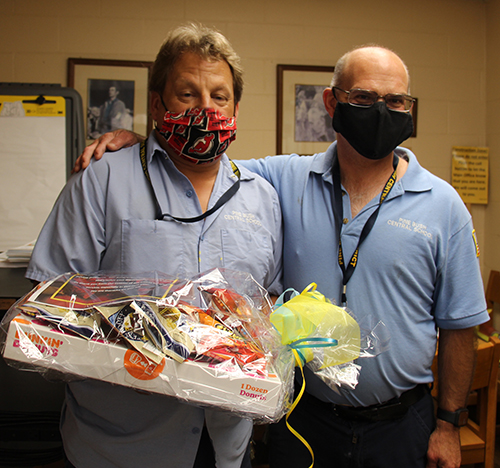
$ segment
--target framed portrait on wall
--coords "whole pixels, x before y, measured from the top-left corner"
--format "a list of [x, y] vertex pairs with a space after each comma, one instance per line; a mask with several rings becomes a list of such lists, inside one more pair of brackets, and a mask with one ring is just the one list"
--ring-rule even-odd
[[324, 89], [328, 87], [333, 75], [334, 67], [322, 66], [290, 65], [277, 65], [277, 154], [285, 154], [296, 153], [304, 155], [325, 151], [334, 139], [334, 134], [330, 118], [324, 107], [322, 95]]
[[121, 128], [127, 129], [146, 136], [152, 130], [152, 123], [148, 107], [148, 82], [152, 62], [120, 60], [92, 59], [68, 58], [68, 86], [77, 90], [82, 98], [84, 113], [86, 143], [90, 143], [104, 133]]

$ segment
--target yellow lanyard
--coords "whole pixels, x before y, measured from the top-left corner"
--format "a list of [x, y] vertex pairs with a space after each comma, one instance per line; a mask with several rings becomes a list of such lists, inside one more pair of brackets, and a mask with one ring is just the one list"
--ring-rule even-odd
[[342, 228], [343, 210], [342, 194], [338, 158], [335, 159], [333, 166], [333, 183], [334, 189], [332, 195], [332, 204], [334, 211], [334, 216], [339, 238], [338, 261], [343, 273], [343, 284], [341, 302], [342, 307], [347, 304], [347, 298], [346, 294], [347, 288], [347, 284], [353, 273], [359, 259], [359, 250], [361, 245], [368, 235], [373, 227], [378, 216], [379, 211], [382, 204], [387, 198], [397, 179], [397, 167], [399, 160], [398, 156], [394, 153], [393, 165], [394, 171], [386, 183], [380, 197], [378, 206], [366, 222], [362, 230], [355, 250], [349, 262], [346, 267], [343, 253], [341, 237]]

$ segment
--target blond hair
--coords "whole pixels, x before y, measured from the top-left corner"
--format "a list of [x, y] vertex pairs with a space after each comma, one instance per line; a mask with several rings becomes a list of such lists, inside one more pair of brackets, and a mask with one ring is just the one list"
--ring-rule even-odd
[[219, 61], [224, 60], [229, 65], [233, 78], [233, 88], [235, 103], [240, 101], [243, 90], [243, 70], [240, 64], [240, 59], [226, 38], [216, 30], [195, 23], [191, 23], [172, 30], [168, 35], [158, 53], [152, 68], [149, 83], [149, 91], [155, 91], [162, 94], [168, 79], [169, 74], [172, 70], [176, 62], [183, 53], [190, 52], [197, 54], [207, 61]]

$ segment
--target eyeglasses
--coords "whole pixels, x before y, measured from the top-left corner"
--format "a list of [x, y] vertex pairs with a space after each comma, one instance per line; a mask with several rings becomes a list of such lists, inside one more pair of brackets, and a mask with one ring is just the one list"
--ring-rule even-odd
[[347, 91], [337, 87], [332, 88], [336, 99], [335, 89], [347, 94], [348, 104], [358, 107], [372, 107], [379, 99], [383, 99], [385, 102], [387, 107], [391, 110], [403, 112], [409, 112], [414, 104], [415, 99], [408, 95], [402, 94], [395, 94], [391, 93], [381, 96], [374, 91], [356, 88]]

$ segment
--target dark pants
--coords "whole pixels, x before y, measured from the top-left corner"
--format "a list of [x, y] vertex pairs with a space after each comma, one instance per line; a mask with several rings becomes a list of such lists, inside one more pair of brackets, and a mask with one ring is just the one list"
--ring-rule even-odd
[[[216, 468], [215, 457], [213, 447], [206, 427], [204, 426], [198, 449], [195, 462], [193, 468]], [[249, 444], [246, 451], [243, 461], [242, 460], [241, 468], [251, 468], [250, 451], [250, 444]], [[65, 463], [65, 468], [76, 468], [67, 459]]]
[[[406, 415], [397, 419], [377, 422], [351, 421], [342, 418], [334, 412], [332, 405], [326, 404], [305, 394], [287, 421], [310, 445], [314, 453], [314, 468], [386, 468], [390, 467], [425, 468], [429, 437], [435, 426], [433, 402], [430, 394], [426, 395], [410, 407]], [[284, 417], [278, 424], [271, 425], [269, 429], [270, 468], [308, 468], [312, 461], [309, 450], [287, 429]]]

